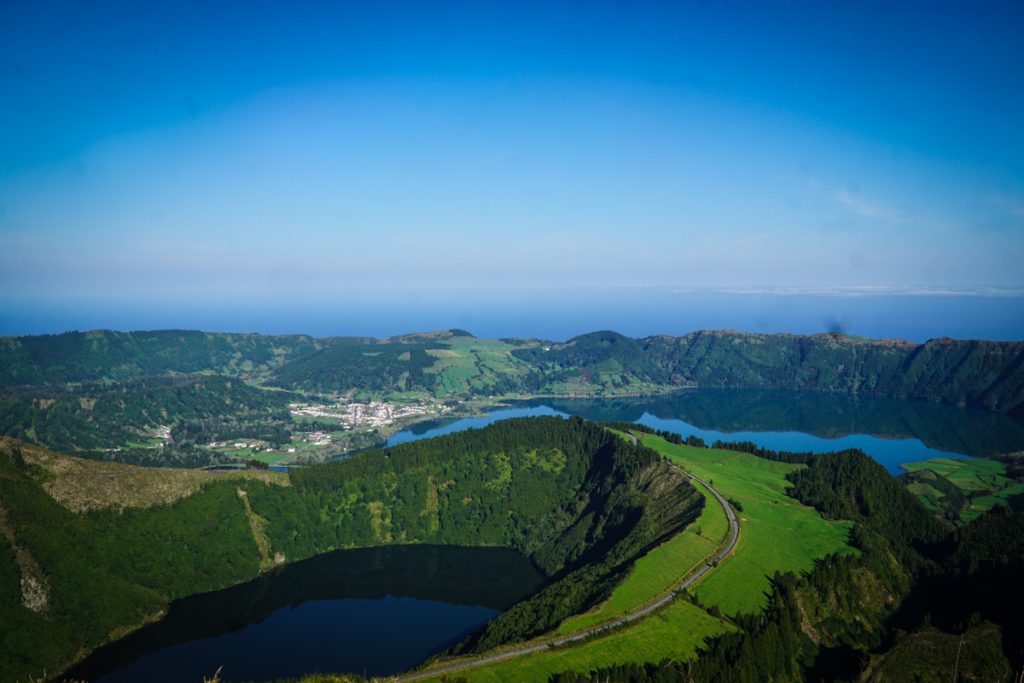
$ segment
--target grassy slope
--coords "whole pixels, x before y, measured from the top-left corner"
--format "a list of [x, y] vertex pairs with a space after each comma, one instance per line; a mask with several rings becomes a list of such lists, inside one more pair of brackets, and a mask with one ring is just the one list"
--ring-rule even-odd
[[657, 661], [663, 657], [691, 658], [706, 638], [715, 636], [731, 628], [727, 623], [710, 615], [704, 610], [685, 600], [679, 600], [652, 616], [630, 627], [578, 646], [551, 650], [497, 665], [461, 672], [454, 677], [464, 676], [474, 683], [509, 683], [525, 681], [545, 681], [553, 674], [569, 670], [587, 670], [616, 663]]
[[167, 505], [198, 492], [204, 484], [222, 480], [258, 480], [283, 486], [290, 484], [286, 473], [252, 470], [204, 470], [139, 467], [118, 463], [78, 458], [54, 453], [42, 447], [0, 437], [0, 453], [18, 447], [27, 461], [43, 468], [49, 475], [43, 486], [48, 494], [73, 512], [79, 512], [110, 507], [119, 508], [149, 507], [159, 505]]
[[[850, 523], [825, 521], [813, 510], [784, 495], [787, 473], [800, 466], [764, 460], [748, 454], [671, 444], [658, 436], [644, 434], [642, 442], [707, 480], [726, 497], [741, 501], [741, 536], [736, 551], [693, 590], [703, 605], [716, 606], [727, 614], [763, 609], [771, 575], [778, 571], [806, 571], [813, 567], [814, 560], [830, 553], [855, 552], [846, 544]], [[632, 662], [638, 663], [691, 658], [706, 639], [725, 632], [731, 625], [688, 601], [678, 600], [651, 617], [612, 634], [572, 647], [557, 649], [459, 673], [473, 682], [543, 681], [556, 672], [570, 670], [585, 671], [613, 663]], [[728, 526], [720, 507], [710, 500], [701, 518], [682, 533], [640, 560], [630, 577], [618, 587], [611, 597], [594, 611], [565, 621], [560, 631], [578, 630], [628, 609], [660, 593], [668, 585], [681, 576], [700, 550], [686, 548], [687, 543], [696, 543], [706, 550], [718, 546], [707, 539], [723, 536]]]
[[529, 369], [525, 363], [511, 354], [516, 347], [503, 341], [468, 337], [453, 337], [444, 341], [448, 348], [442, 353], [431, 354], [438, 360], [426, 371], [440, 374], [440, 385], [435, 393], [439, 396], [472, 392], [486, 392], [505, 393], [508, 389], [503, 385], [509, 382], [516, 383]]
[[723, 510], [707, 492], [704, 486], [694, 483], [708, 501], [699, 519], [682, 532], [638, 560], [629, 576], [613, 592], [609, 599], [586, 613], [570, 618], [563, 622], [557, 632], [564, 634], [583, 630], [593, 625], [621, 615], [662, 595], [679, 582], [680, 577], [686, 575], [722, 545], [728, 535], [728, 522]]
[[727, 614], [758, 611], [765, 607], [770, 577], [777, 571], [809, 571], [815, 559], [836, 552], [853, 552], [846, 543], [851, 524], [825, 521], [812, 509], [785, 495], [788, 482], [784, 476], [800, 466], [765, 460], [748, 454], [671, 444], [654, 435], [644, 435], [643, 443], [657, 450], [708, 481], [726, 497], [740, 502], [744, 509], [740, 513], [742, 533], [735, 553], [696, 588], [695, 594], [704, 605], [717, 607]]
[[[244, 475], [280, 480], [285, 475], [241, 472], [222, 473], [147, 469], [60, 456], [26, 444], [0, 462], [0, 670], [22, 651], [31, 651], [34, 658], [18, 663], [18, 680], [39, 671], [64, 668], [76, 655], [109, 639], [111, 632], [140, 624], [166, 605], [167, 600], [201, 590], [211, 590], [252, 577], [284, 549], [293, 529], [306, 535], [284, 551], [289, 560], [340, 546], [409, 537], [411, 543], [444, 531], [446, 542], [467, 545], [520, 543], [538, 549], [538, 564], [554, 572], [593, 543], [623, 535], [589, 565], [596, 568], [608, 558], [609, 574], [662, 535], [681, 528], [699, 514], [699, 494], [654, 454], [617, 442], [593, 424], [551, 417], [504, 422], [483, 429], [401, 447], [301, 471], [290, 488], [251, 483], [239, 490]], [[589, 592], [604, 585], [605, 575], [595, 570], [573, 584], [573, 573], [544, 589], [550, 604], [535, 608], [551, 621], [524, 618], [525, 627], [549, 629], [565, 616], [603, 596]], [[11, 554], [32, 552], [41, 569], [33, 573], [49, 578], [61, 633], [22, 604], [18, 575], [35, 569]], [[365, 523], [342, 526], [346, 495], [331, 496], [348, 484], [367, 495]], [[579, 539], [561, 533], [573, 518], [557, 519], [556, 514], [579, 500], [581, 492], [596, 500], [594, 509], [579, 523]], [[63, 508], [42, 487], [63, 482], [66, 493]], [[521, 627], [504, 616], [493, 622], [504, 626], [493, 641]], [[357, 533], [375, 522], [383, 528], [371, 539]], [[75, 635], [78, 625], [93, 627], [87, 639]], [[42, 644], [57, 639], [57, 652], [42, 652]], [[657, 496], [660, 504], [640, 507], [641, 498]], [[14, 442], [0, 439], [0, 447], [14, 449]], [[634, 527], [617, 529], [635, 517]], [[108, 587], [107, 593], [90, 589], [95, 585]], [[23, 639], [10, 647], [12, 633]], [[8, 602], [18, 611], [11, 619]], [[482, 502], [469, 506], [467, 496]]]
[[[931, 472], [946, 479], [971, 498], [959, 515], [962, 522], [970, 522], [997, 505], [1005, 505], [1011, 497], [1024, 493], [1024, 485], [1005, 476], [1006, 469], [1004, 463], [983, 459], [967, 459], [935, 458], [923, 462], [907, 463], [902, 466], [910, 473]], [[914, 493], [929, 510], [939, 511], [944, 497], [942, 491], [924, 481], [908, 485], [909, 490]]]

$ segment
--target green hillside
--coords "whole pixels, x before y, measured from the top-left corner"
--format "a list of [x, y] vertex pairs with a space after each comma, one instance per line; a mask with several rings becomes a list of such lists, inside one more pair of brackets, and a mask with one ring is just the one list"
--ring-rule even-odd
[[[734, 615], [743, 612], [759, 615], [766, 609], [772, 587], [771, 578], [780, 572], [807, 572], [814, 568], [817, 561], [831, 554], [850, 555], [856, 552], [847, 545], [851, 523], [825, 520], [813, 509], [786, 495], [788, 475], [807, 466], [772, 461], [749, 454], [675, 444], [639, 428], [643, 443], [684, 468], [713, 483], [720, 492], [742, 504], [740, 541], [733, 553], [690, 590], [693, 600], [677, 599], [648, 618], [575, 645], [467, 670], [458, 674], [473, 682], [491, 683], [544, 680], [566, 670], [588, 670], [621, 663], [637, 664], [692, 660], [706, 640], [735, 630]], [[568, 619], [559, 626], [559, 633], [574, 632], [634, 609], [676, 583], [696, 564], [705, 561], [724, 541], [729, 526], [722, 507], [710, 499], [699, 519], [676, 537], [645, 555], [606, 601], [585, 613]]]
[[240, 379], [214, 375], [195, 374], [140, 378], [112, 384], [96, 383], [83, 384], [71, 389], [60, 387], [23, 388], [0, 395], [0, 435], [36, 442], [56, 450], [75, 455], [147, 465], [201, 466], [212, 462], [209, 453], [196, 451], [192, 442], [177, 428], [186, 423], [203, 423], [208, 434], [246, 435], [288, 441], [292, 424], [287, 404], [296, 398], [288, 392], [271, 392], [251, 386]]
[[[846, 397], [819, 405], [767, 399], [743, 412], [743, 420], [791, 421], [798, 430], [836, 434], [857, 428], [842, 417], [866, 406], [878, 415], [895, 414], [885, 402], [909, 397], [947, 405], [945, 414], [961, 405], [1024, 418], [1024, 343], [936, 340], [920, 345], [899, 341], [875, 341], [834, 334], [804, 336], [713, 332], [634, 339], [609, 331], [581, 335], [566, 342], [479, 339], [459, 329], [382, 339], [305, 337], [170, 331], [121, 333], [104, 331], [0, 339], [0, 433], [71, 453], [138, 464], [195, 466], [229, 461], [240, 453], [195, 446], [238, 439], [263, 446], [305, 448], [292, 439], [295, 426], [287, 404], [336, 405], [354, 401], [420, 405], [420, 420], [456, 408], [466, 415], [490, 401], [531, 397], [600, 397], [659, 396], [685, 388], [742, 388], [752, 391], [801, 390]], [[384, 441], [394, 424], [351, 431], [336, 421], [303, 418], [307, 431], [333, 432], [331, 449], [301, 454], [304, 461]], [[964, 436], [937, 411], [922, 410], [917, 430], [955, 449]], [[732, 418], [697, 398], [679, 410], [693, 423], [712, 422], [727, 430]], [[985, 446], [995, 454], [1004, 452], [1007, 439], [992, 438]]]
[[251, 374], [263, 371], [315, 351], [324, 341], [305, 336], [270, 336], [255, 334], [213, 333], [184, 330], [129, 332], [100, 330], [49, 335], [0, 338], [0, 386], [43, 385], [111, 380], [118, 381], [136, 377], [176, 373], [212, 372], [231, 375]]
[[1024, 413], [1024, 343], [937, 339], [920, 345], [897, 340], [876, 341], [837, 334], [797, 335], [699, 331], [679, 337], [657, 336], [635, 339], [607, 331], [581, 335], [563, 343], [534, 340], [482, 340], [460, 330], [406, 335], [386, 340], [168, 331], [123, 333], [104, 331], [0, 339], [0, 386], [46, 385], [95, 381], [118, 381], [150, 375], [205, 372], [268, 380], [283, 388], [340, 393], [351, 392], [421, 391], [438, 395], [572, 394], [577, 395], [648, 394], [685, 386], [767, 388], [854, 392], [965, 405], [1020, 416]]
[[555, 683], [690, 681], [899, 681], [952, 680], [978, 681], [1001, 680], [1024, 665], [1024, 632], [1018, 615], [1024, 595], [1018, 576], [1024, 565], [1024, 514], [998, 508], [953, 533], [933, 516], [895, 479], [863, 453], [850, 452], [817, 456], [787, 476], [794, 485], [789, 494], [829, 516], [839, 513], [854, 522], [851, 540], [860, 553], [827, 556], [808, 571], [773, 575], [763, 613], [733, 618], [734, 628], [711, 638], [695, 653], [658, 661], [624, 657], [614, 665], [590, 664], [546, 678]]
[[[532, 635], [605, 598], [645, 551], [672, 536], [700, 515], [704, 498], [652, 450], [625, 442], [599, 427], [578, 419], [539, 418], [507, 421], [482, 429], [400, 446], [294, 472], [288, 487], [278, 485], [279, 477], [210, 475], [198, 488], [174, 471], [147, 470], [149, 480], [166, 474], [174, 492], [166, 496], [154, 488], [151, 504], [117, 491], [104, 498], [90, 493], [89, 504], [77, 504], [68, 477], [86, 477], [96, 468], [134, 469], [127, 466], [76, 460], [76, 467], [66, 467], [67, 459], [7, 440], [0, 451], [0, 596], [0, 667], [11, 681], [62, 670], [93, 648], [161, 614], [169, 600], [242, 582], [276, 563], [306, 558], [333, 549], [412, 543], [513, 547], [528, 555], [552, 580], [539, 593], [506, 611], [459, 648], [470, 652]], [[91, 478], [94, 488], [119, 478], [109, 472]], [[55, 499], [48, 484], [65, 479]]]
[[921, 398], [932, 401], [968, 405], [1024, 417], [1024, 343], [940, 339], [917, 345], [902, 341], [874, 341], [835, 334], [822, 334], [806, 336], [782, 334], [767, 335], [732, 332], [695, 332], [679, 338], [655, 337], [644, 339], [645, 353], [675, 377], [704, 386], [799, 389], [872, 393], [884, 396]]
[[1002, 505], [1018, 510], [1024, 509], [1024, 484], [1018, 472], [1017, 479], [1007, 477], [1007, 467], [1002, 461], [975, 459], [960, 460], [947, 458], [936, 458], [921, 462], [908, 463], [903, 467], [909, 471], [903, 477], [909, 490], [917, 496], [926, 508], [953, 521], [970, 522], [995, 506]]

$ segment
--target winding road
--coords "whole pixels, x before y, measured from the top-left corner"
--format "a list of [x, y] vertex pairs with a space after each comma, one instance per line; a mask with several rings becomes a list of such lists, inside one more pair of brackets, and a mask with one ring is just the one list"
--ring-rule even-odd
[[[711, 557], [691, 572], [671, 591], [659, 599], [611, 621], [565, 636], [529, 646], [525, 646], [495, 654], [482, 656], [419, 672], [410, 673], [390, 679], [395, 683], [404, 683], [432, 678], [484, 665], [513, 659], [529, 654], [580, 641], [640, 619], [658, 610], [715, 568], [736, 546], [739, 536], [739, 526], [735, 511], [723, 496], [707, 482], [674, 463], [672, 463], [690, 479], [703, 485], [724, 508], [729, 522], [730, 532], [728, 541]], [[635, 435], [627, 435], [635, 446], [637, 442]]]

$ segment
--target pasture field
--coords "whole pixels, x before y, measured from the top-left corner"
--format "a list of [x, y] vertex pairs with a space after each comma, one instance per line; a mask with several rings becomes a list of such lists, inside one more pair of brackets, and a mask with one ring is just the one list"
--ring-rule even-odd
[[442, 341], [449, 348], [427, 351], [435, 361], [425, 372], [438, 375], [438, 385], [434, 393], [440, 397], [481, 392], [490, 392], [496, 394], [507, 394], [508, 390], [505, 385], [511, 377], [517, 379], [528, 372], [528, 364], [510, 354], [517, 346], [499, 340], [457, 336]]
[[[684, 599], [679, 599], [647, 618], [608, 635], [573, 646], [552, 649], [508, 661], [457, 672], [449, 677], [455, 680], [463, 677], [474, 683], [519, 683], [523, 681], [545, 681], [553, 674], [570, 670], [587, 670], [624, 662], [645, 663], [668, 657], [687, 659], [693, 656], [706, 639], [734, 629], [728, 622], [710, 615], [703, 609]], [[428, 680], [438, 683], [443, 679], [439, 677]]]
[[745, 453], [672, 444], [657, 436], [644, 434], [643, 442], [708, 482], [728, 498], [739, 501], [743, 509], [739, 511], [741, 535], [735, 552], [693, 590], [700, 603], [709, 607], [716, 606], [728, 615], [759, 612], [766, 604], [770, 578], [776, 572], [805, 572], [813, 568], [814, 561], [829, 554], [856, 552], [847, 544], [851, 523], [826, 521], [816, 511], [787, 496], [785, 492], [789, 485], [784, 475], [802, 466], [771, 461]]
[[966, 459], [936, 458], [920, 462], [907, 463], [902, 466], [909, 472], [928, 470], [945, 477], [965, 491], [986, 491], [997, 490], [1013, 484], [1013, 481], [1004, 476], [1005, 468], [1003, 464], [997, 461], [981, 459]]
[[941, 511], [939, 502], [944, 498], [944, 494], [929, 483], [918, 482], [907, 485], [908, 490], [916, 496], [926, 509], [933, 513], [937, 514]]
[[[1001, 462], [983, 459], [966, 459], [936, 458], [924, 461], [904, 464], [911, 482], [908, 487], [928, 509], [938, 514], [945, 513], [966, 522], [970, 522], [997, 505], [1010, 505], [1012, 499], [1024, 496], [1024, 485], [1005, 476], [1005, 466]], [[959, 495], [949, 495], [950, 484], [959, 491]]]

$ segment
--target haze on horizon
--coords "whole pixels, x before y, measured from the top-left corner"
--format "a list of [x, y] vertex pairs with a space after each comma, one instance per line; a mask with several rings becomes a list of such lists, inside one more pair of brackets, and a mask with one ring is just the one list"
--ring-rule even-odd
[[1018, 3], [780, 3], [777, 7], [688, 3], [267, 3], [3, 3], [0, 13], [0, 335], [82, 328], [178, 327], [382, 335], [432, 327], [465, 326], [478, 334], [559, 337], [605, 327], [637, 335], [715, 326], [804, 332], [837, 327], [875, 336], [1024, 338], [1024, 7]]

